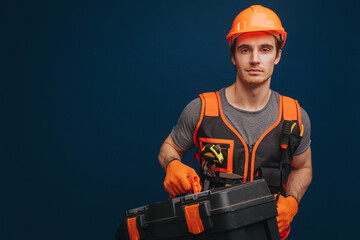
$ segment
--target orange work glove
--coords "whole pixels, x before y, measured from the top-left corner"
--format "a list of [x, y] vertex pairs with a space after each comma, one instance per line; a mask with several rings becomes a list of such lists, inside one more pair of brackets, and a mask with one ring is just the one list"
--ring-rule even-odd
[[278, 212], [277, 221], [280, 234], [281, 233], [289, 228], [290, 224], [297, 213], [298, 211], [298, 204], [296, 199], [292, 196], [285, 197], [281, 195], [280, 195], [278, 200], [277, 203], [277, 208]]
[[189, 192], [191, 189], [195, 193], [200, 192], [198, 186], [200, 186], [200, 179], [193, 168], [189, 167], [178, 160], [172, 160], [168, 165], [166, 169], [166, 176], [164, 181], [164, 185], [165, 191], [169, 192], [170, 198], [174, 198], [175, 196], [180, 194]]

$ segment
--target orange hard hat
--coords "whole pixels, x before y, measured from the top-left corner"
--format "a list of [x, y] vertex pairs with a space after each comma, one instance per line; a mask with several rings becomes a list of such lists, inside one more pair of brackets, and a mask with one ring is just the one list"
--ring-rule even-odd
[[267, 32], [275, 36], [281, 43], [281, 49], [286, 41], [287, 34], [282, 26], [281, 22], [278, 16], [271, 10], [260, 5], [253, 5], [239, 13], [234, 20], [230, 31], [226, 38], [228, 42], [229, 46], [231, 46], [233, 42], [240, 34], [248, 32], [263, 31]]

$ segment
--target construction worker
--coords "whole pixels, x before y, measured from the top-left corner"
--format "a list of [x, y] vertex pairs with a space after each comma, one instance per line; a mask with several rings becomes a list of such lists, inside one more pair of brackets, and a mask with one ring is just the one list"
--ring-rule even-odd
[[[277, 198], [278, 214], [277, 218], [280, 235], [284, 240], [288, 235], [291, 223], [298, 210], [298, 206], [312, 179], [312, 172], [310, 142], [310, 120], [306, 112], [301, 108], [296, 100], [281, 95], [269, 88], [274, 67], [279, 63], [287, 35], [277, 15], [271, 10], [259, 5], [254, 5], [244, 10], [235, 18], [230, 31], [226, 38], [230, 47], [231, 57], [236, 73], [236, 79], [235, 83], [216, 92], [204, 93], [189, 103], [183, 111], [177, 123], [161, 147], [159, 155], [159, 163], [166, 172], [164, 183], [165, 190], [173, 197], [190, 191], [192, 187], [188, 179], [198, 176], [194, 169], [182, 163], [181, 160], [185, 153], [195, 145], [197, 149], [196, 157], [201, 164], [201, 150], [205, 144], [212, 143], [220, 145], [225, 159], [218, 171], [235, 173], [241, 176], [242, 182], [246, 182], [261, 178], [266, 180], [271, 191]], [[288, 141], [282, 142], [285, 131], [288, 131]], [[287, 163], [290, 170], [288, 175], [286, 169]]]

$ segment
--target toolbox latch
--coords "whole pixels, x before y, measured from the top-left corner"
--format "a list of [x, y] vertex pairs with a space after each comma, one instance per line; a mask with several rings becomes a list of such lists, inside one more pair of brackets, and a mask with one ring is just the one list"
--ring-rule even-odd
[[136, 218], [136, 217], [132, 218], [127, 219], [127, 224], [129, 236], [130, 240], [139, 240], [140, 238], [139, 232], [137, 227]]
[[194, 204], [196, 205], [185, 206], [184, 209], [186, 220], [189, 232], [193, 234], [198, 234], [204, 231], [203, 223], [202, 222], [199, 211], [199, 204]]

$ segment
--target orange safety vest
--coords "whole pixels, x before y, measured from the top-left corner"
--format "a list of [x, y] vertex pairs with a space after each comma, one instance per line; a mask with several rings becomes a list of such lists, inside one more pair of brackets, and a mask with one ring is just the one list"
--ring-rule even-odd
[[[249, 146], [235, 129], [229, 124], [225, 118], [222, 110], [219, 92], [200, 93], [202, 105], [200, 118], [195, 130], [193, 138], [196, 148], [197, 146], [196, 158], [198, 159], [200, 166], [204, 159], [200, 159], [202, 147], [209, 143], [220, 144], [221, 150], [224, 157], [224, 162], [215, 170], [226, 172], [235, 173], [242, 176], [242, 182], [252, 181], [258, 178], [265, 178], [272, 193], [277, 193], [280, 187], [286, 183], [287, 179], [286, 167], [282, 167], [283, 171], [282, 183], [280, 183], [280, 163], [288, 164], [291, 162], [293, 154], [301, 141], [301, 120], [300, 107], [297, 101], [291, 98], [280, 95], [278, 119], [270, 128], [266, 130], [253, 146]], [[286, 150], [284, 161], [281, 158], [281, 150], [280, 143], [282, 131], [282, 125], [284, 120], [291, 120], [292, 130], [290, 135], [289, 146]]]

